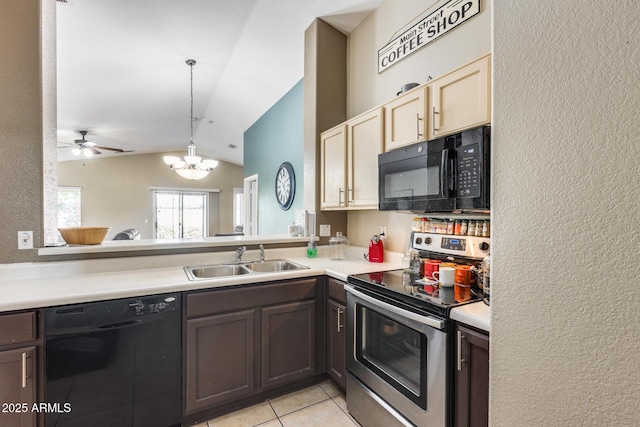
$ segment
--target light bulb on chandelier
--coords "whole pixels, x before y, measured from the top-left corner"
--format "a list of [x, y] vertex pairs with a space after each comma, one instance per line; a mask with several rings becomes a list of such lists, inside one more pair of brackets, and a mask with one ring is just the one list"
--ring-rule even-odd
[[193, 124], [194, 120], [193, 115], [193, 67], [197, 61], [190, 59], [185, 62], [190, 66], [191, 79], [190, 118], [191, 127], [190, 142], [187, 148], [187, 154], [183, 160], [175, 156], [164, 156], [163, 161], [174, 171], [184, 178], [194, 180], [201, 179], [208, 175], [218, 164], [218, 161], [211, 159], [202, 160], [202, 157], [196, 155], [195, 150], [196, 146], [193, 142]]

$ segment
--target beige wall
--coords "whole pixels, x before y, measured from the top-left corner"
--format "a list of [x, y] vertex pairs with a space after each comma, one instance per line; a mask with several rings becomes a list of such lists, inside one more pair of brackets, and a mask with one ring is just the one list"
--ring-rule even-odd
[[[336, 231], [343, 231], [347, 229], [347, 216], [345, 212], [320, 211], [320, 133], [346, 120], [346, 99], [347, 83], [346, 79], [347, 37], [321, 19], [316, 19], [305, 31], [304, 95], [304, 178], [305, 186], [303, 207], [307, 210], [316, 212], [316, 230], [321, 225], [331, 225], [331, 234], [335, 235]], [[322, 237], [320, 243], [328, 244], [328, 237]]]
[[[421, 18], [430, 12], [426, 10], [443, 3], [423, 0], [387, 0], [362, 22], [350, 35], [348, 41], [348, 94], [347, 99], [348, 117], [353, 117], [376, 106], [393, 99], [404, 84], [413, 82], [422, 84], [427, 82], [429, 76], [435, 78], [491, 51], [491, 2], [481, 1], [481, 13], [449, 32], [380, 74], [377, 71], [377, 52], [408, 25], [413, 24], [414, 18]], [[386, 225], [389, 237], [385, 243], [385, 249], [403, 253], [408, 247], [408, 236], [411, 226], [412, 214], [391, 212], [349, 212], [348, 217], [348, 236], [353, 244], [367, 246], [372, 235], [380, 232], [380, 225]]]
[[638, 2], [626, 1], [607, 4], [594, 0], [570, 0], [562, 2], [494, 0], [493, 102], [492, 301], [490, 412], [491, 426], [637, 426], [640, 419], [640, 319], [638, 299], [640, 280], [638, 253], [640, 246], [640, 146], [637, 129], [640, 118], [640, 65]]
[[[55, 51], [55, 19], [55, 8], [50, 3], [41, 8], [40, 0], [24, 0], [19, 2], [3, 1], [0, 13], [0, 118], [0, 146], [2, 150], [0, 157], [0, 223], [0, 263], [8, 263], [35, 260], [36, 250], [17, 250], [18, 231], [33, 231], [35, 248], [41, 246], [44, 241], [43, 201], [45, 197], [44, 187], [51, 189], [52, 177], [43, 172], [49, 173], [56, 167], [49, 162], [45, 170], [44, 157], [50, 158], [51, 145], [55, 146], [55, 111], [55, 89], [50, 85], [55, 79], [55, 68], [52, 62]], [[41, 14], [48, 15], [47, 24], [41, 25]]]
[[[58, 180], [60, 186], [82, 186], [82, 210], [83, 226], [108, 226], [113, 227], [106, 239], [111, 239], [120, 231], [130, 228], [136, 228], [140, 233], [140, 238], [152, 238], [154, 213], [151, 187], [163, 187], [193, 189], [200, 188], [219, 189], [218, 206], [213, 212], [214, 218], [213, 228], [210, 233], [220, 232], [227, 233], [233, 231], [233, 187], [243, 187], [243, 170], [241, 166], [221, 161], [218, 166], [205, 178], [195, 181], [187, 180], [179, 176], [165, 165], [162, 158], [165, 153], [115, 156], [103, 158], [60, 162], [58, 166]], [[174, 153], [179, 156], [185, 153]]]
[[377, 68], [378, 50], [384, 46], [414, 22], [414, 18], [421, 18], [429, 13], [427, 9], [444, 3], [430, 0], [386, 0], [350, 34], [348, 48], [348, 116], [353, 117], [371, 108], [394, 98], [404, 84], [413, 82], [421, 84], [426, 83], [429, 77], [435, 78], [448, 72], [491, 51], [491, 2], [481, 1], [481, 13], [442, 36], [378, 75]]

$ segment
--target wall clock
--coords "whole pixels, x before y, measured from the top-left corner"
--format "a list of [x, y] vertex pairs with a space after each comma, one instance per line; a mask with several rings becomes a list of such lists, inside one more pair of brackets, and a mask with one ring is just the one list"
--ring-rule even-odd
[[292, 165], [288, 162], [284, 162], [279, 167], [276, 175], [275, 188], [276, 199], [279, 205], [282, 210], [287, 210], [290, 208], [294, 198], [295, 192], [295, 174]]

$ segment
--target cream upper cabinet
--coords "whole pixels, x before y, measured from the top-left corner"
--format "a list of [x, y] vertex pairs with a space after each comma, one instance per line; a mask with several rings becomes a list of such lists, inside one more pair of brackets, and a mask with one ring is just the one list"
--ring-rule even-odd
[[377, 155], [383, 151], [383, 108], [380, 107], [362, 114], [340, 125], [326, 131], [321, 136], [321, 210], [343, 210], [378, 209], [378, 184]]
[[378, 209], [378, 171], [377, 166], [378, 156], [383, 150], [383, 108], [377, 108], [347, 121], [347, 129], [348, 135], [347, 139], [348, 157], [347, 180], [347, 208], [352, 209]]
[[429, 127], [427, 122], [429, 107], [429, 86], [421, 86], [401, 95], [384, 105], [385, 129], [384, 150], [387, 151], [427, 139], [427, 134]]
[[321, 134], [321, 210], [344, 209], [346, 205], [346, 182], [347, 148], [346, 144], [347, 128], [346, 124], [342, 124], [326, 131]]
[[491, 89], [490, 64], [490, 54], [441, 77], [430, 83], [432, 96], [431, 117], [431, 134], [427, 139], [431, 139], [481, 125], [491, 123], [491, 106], [490, 93]]

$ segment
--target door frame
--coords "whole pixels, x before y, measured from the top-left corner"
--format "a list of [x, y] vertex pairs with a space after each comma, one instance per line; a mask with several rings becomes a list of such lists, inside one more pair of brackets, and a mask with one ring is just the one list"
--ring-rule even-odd
[[259, 182], [258, 173], [244, 178], [244, 206], [245, 210], [244, 235], [258, 235], [259, 226], [258, 217], [258, 196]]

